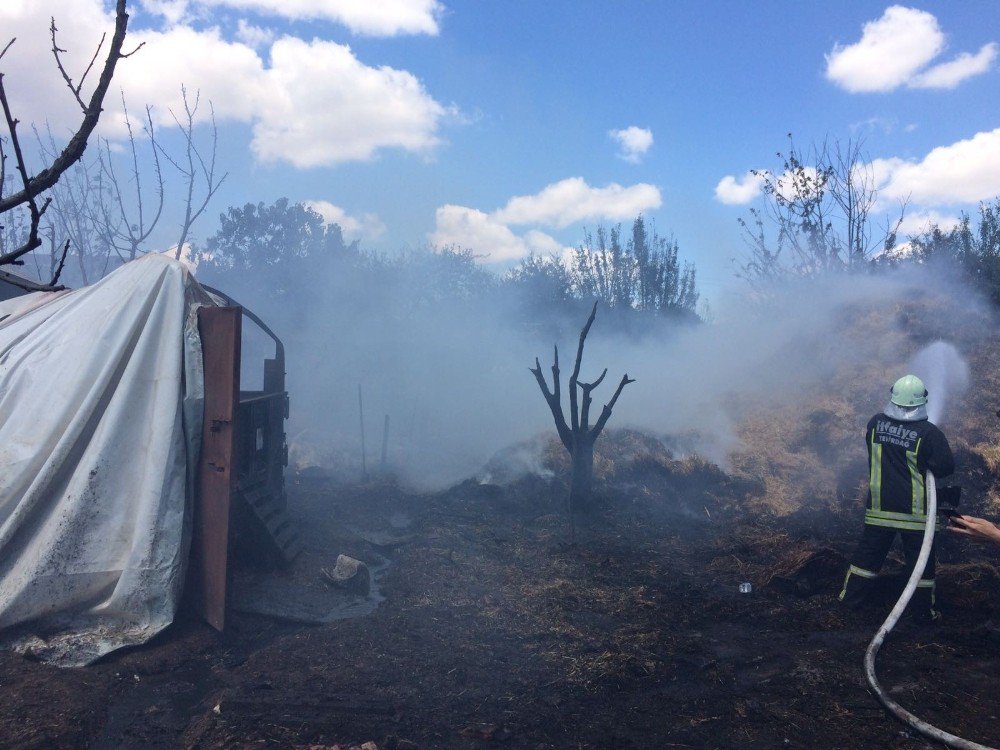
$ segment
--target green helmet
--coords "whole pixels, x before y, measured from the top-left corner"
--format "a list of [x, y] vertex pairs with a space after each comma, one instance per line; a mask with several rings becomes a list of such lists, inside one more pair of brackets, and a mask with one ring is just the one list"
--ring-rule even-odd
[[922, 380], [915, 375], [907, 374], [895, 382], [891, 389], [891, 402], [906, 409], [926, 404], [928, 393]]

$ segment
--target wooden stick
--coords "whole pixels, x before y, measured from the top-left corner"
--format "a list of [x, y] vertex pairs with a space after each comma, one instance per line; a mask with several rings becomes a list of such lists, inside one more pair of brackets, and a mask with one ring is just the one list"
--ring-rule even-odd
[[388, 439], [390, 422], [390, 418], [388, 414], [386, 414], [384, 420], [384, 425], [382, 443], [380, 465], [380, 472], [385, 473], [387, 467], [388, 447]]
[[368, 476], [366, 461], [365, 430], [364, 419], [362, 387], [359, 383], [358, 388], [359, 411], [360, 421], [361, 453], [362, 461], [362, 475], [363, 481], [367, 481]]

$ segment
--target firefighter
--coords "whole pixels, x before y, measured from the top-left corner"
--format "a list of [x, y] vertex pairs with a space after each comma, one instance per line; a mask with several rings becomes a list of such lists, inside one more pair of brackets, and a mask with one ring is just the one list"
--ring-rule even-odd
[[[892, 385], [890, 401], [882, 413], [876, 414], [868, 423], [865, 434], [869, 459], [869, 489], [863, 532], [846, 575], [840, 600], [854, 608], [864, 602], [898, 532], [901, 538], [908, 569], [912, 571], [920, 550], [926, 519], [926, 501], [925, 478], [928, 470], [940, 479], [954, 472], [954, 459], [949, 444], [942, 431], [928, 420], [926, 408], [928, 393], [922, 381], [914, 375], [905, 375]], [[935, 557], [933, 548], [911, 603], [911, 614], [920, 621], [935, 619]]]

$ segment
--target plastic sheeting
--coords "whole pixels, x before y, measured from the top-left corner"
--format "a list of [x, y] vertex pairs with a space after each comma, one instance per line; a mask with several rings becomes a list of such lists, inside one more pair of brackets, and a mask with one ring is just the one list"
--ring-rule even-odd
[[64, 665], [84, 665], [117, 648], [146, 641], [173, 621], [182, 586], [189, 543], [190, 512], [201, 430], [204, 379], [196, 307], [213, 303], [182, 264], [156, 254], [127, 264], [95, 285], [71, 292], [36, 293], [0, 303], [0, 639], [16, 649]]

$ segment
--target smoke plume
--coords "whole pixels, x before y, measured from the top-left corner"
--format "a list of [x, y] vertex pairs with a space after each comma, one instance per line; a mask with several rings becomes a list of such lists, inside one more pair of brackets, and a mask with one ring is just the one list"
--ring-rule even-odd
[[[412, 293], [431, 284], [416, 265], [383, 284], [360, 287], [351, 277], [328, 281], [321, 296], [259, 310], [286, 341], [292, 410], [289, 430], [292, 465], [323, 467], [357, 479], [362, 465], [358, 393], [360, 383], [364, 401], [367, 469], [378, 469], [386, 414], [388, 418], [387, 457], [391, 471], [416, 489], [439, 488], [477, 473], [495, 452], [553, 429], [551, 418], [528, 368], [537, 356], [549, 378], [554, 344], [558, 344], [563, 375], [563, 398], [586, 308], [573, 315], [531, 308], [522, 296], [504, 287], [463, 299]], [[594, 380], [606, 366], [609, 378], [593, 395], [598, 410], [624, 372], [637, 380], [622, 393], [609, 427], [634, 427], [662, 437], [685, 437], [684, 443], [721, 466], [739, 445], [737, 425], [747, 410], [812, 401], [829, 394], [836, 381], [855, 370], [884, 373], [884, 382], [872, 382], [872, 403], [859, 409], [869, 415], [885, 405], [881, 398], [901, 367], [926, 341], [918, 341], [899, 312], [902, 306], [925, 303], [941, 291], [970, 309], [979, 303], [966, 291], [959, 293], [949, 283], [918, 270], [887, 275], [858, 275], [796, 280], [762, 295], [738, 288], [714, 303], [715, 321], [695, 325], [666, 321], [626, 327], [621, 315], [600, 308], [584, 354], [582, 379]], [[929, 384], [934, 409], [956, 401], [968, 376], [953, 364], [960, 352], [944, 342], [921, 353], [911, 365]]]

